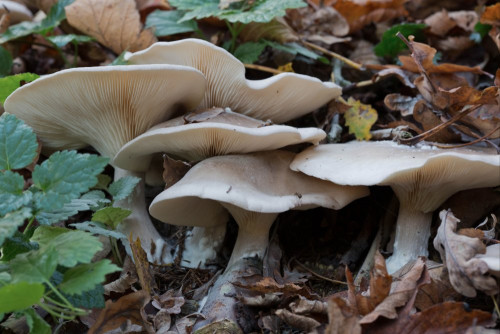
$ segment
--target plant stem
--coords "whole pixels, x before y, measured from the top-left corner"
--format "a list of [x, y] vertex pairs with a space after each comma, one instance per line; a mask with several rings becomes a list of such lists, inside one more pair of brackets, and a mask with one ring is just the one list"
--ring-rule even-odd
[[338, 59], [342, 61], [348, 65], [356, 69], [361, 71], [365, 70], [365, 69], [362, 64], [357, 63], [345, 57], [331, 51], [319, 46], [309, 42], [305, 41], [301, 41], [304, 45], [308, 46], [313, 49], [317, 50], [334, 58]]
[[41, 303], [36, 305], [40, 306], [43, 310], [44, 310], [53, 316], [53, 317], [71, 321], [72, 320], [76, 317], [74, 316], [69, 316], [65, 314], [60, 314], [53, 310], [53, 307], [50, 306], [46, 304]]
[[28, 232], [35, 219], [35, 216], [33, 216], [29, 221], [26, 227], [23, 232], [23, 233], [25, 236]]
[[45, 280], [45, 282], [51, 289], [56, 295], [68, 308], [73, 310], [75, 309], [73, 305], [62, 295], [59, 291], [49, 280]]
[[240, 22], [231, 23], [227, 21], [225, 21], [228, 28], [231, 34], [231, 40], [229, 48], [229, 53], [234, 53], [236, 46], [236, 41], [239, 34], [240, 34], [244, 27], [244, 25], [239, 23]]
[[121, 268], [123, 265], [123, 260], [121, 256], [118, 248], [117, 241], [115, 238], [109, 237], [112, 252], [114, 257], [118, 263]]

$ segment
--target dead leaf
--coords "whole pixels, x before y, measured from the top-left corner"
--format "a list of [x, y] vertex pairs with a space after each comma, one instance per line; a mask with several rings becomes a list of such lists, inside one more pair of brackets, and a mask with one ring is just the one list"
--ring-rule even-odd
[[142, 30], [139, 13], [134, 0], [111, 0], [107, 1], [93, 0], [77, 0], [65, 8], [68, 22], [75, 28], [80, 30], [86, 34], [97, 39], [97, 41], [119, 54], [126, 50], [132, 52], [138, 51], [146, 48], [157, 41], [151, 30]]
[[425, 19], [423, 22], [429, 26], [429, 31], [435, 35], [443, 37], [452, 29], [457, 25], [455, 21], [449, 17], [448, 13], [444, 8], [438, 12], [433, 14]]
[[129, 320], [131, 324], [143, 326], [144, 322], [141, 313], [141, 309], [151, 300], [149, 295], [145, 290], [141, 290], [122, 297], [115, 302], [108, 300], [104, 309], [100, 312], [99, 316], [93, 326], [89, 330], [88, 334], [99, 334], [104, 333], [126, 324]]
[[303, 297], [304, 296], [299, 296], [299, 300], [295, 302], [290, 303], [289, 307], [293, 313], [298, 314], [309, 314], [314, 313], [323, 314], [327, 314], [327, 307], [328, 309], [327, 303], [322, 301], [316, 300], [309, 300]]
[[167, 154], [163, 154], [163, 170], [162, 177], [165, 184], [165, 189], [166, 189], [178, 182], [189, 170], [193, 166], [186, 162], [179, 160], [171, 159]]
[[341, 37], [347, 35], [349, 32], [349, 25], [343, 16], [338, 11], [331, 7], [324, 7], [315, 9], [309, 6], [301, 8], [289, 10], [286, 18], [293, 29], [304, 39], [317, 42], [319, 40], [329, 44], [336, 39], [332, 40], [329, 37]]
[[140, 14], [141, 22], [144, 22], [147, 16], [152, 12], [156, 10], [170, 10], [171, 8], [166, 0], [135, 0], [137, 9], [138, 10]]
[[484, 24], [496, 25], [500, 25], [500, 3], [496, 3], [496, 4], [489, 6], [485, 7], [485, 9], [480, 18], [480, 22]]
[[401, 95], [402, 94], [388, 94], [384, 99], [384, 104], [392, 111], [399, 111], [403, 117], [409, 116], [413, 115], [414, 111], [415, 104], [421, 100], [422, 96], [418, 95], [414, 97]]
[[442, 210], [440, 214], [441, 223], [433, 243], [435, 248], [439, 253], [448, 270], [451, 283], [455, 290], [465, 296], [472, 297], [476, 297], [476, 289], [492, 295], [498, 293], [498, 288], [495, 279], [488, 274], [488, 266], [482, 261], [474, 257], [478, 254], [485, 254], [486, 248], [480, 239], [463, 236], [456, 233], [457, 225], [460, 220], [455, 217], [451, 211]]
[[306, 316], [295, 314], [285, 309], [278, 309], [275, 313], [278, 317], [290, 325], [302, 331], [310, 332], [317, 327], [321, 325], [321, 323], [314, 319]]
[[440, 267], [435, 267], [428, 270], [430, 278], [430, 283], [425, 285], [421, 286], [417, 294], [414, 306], [421, 311], [443, 302], [453, 300], [458, 300], [462, 297], [453, 288], [449, 280], [448, 274], [444, 266], [438, 266]]
[[166, 310], [170, 314], [177, 314], [181, 313], [181, 307], [185, 304], [185, 300], [183, 296], [179, 295], [176, 296], [174, 290], [169, 290], [158, 297], [155, 297], [152, 303], [157, 309], [162, 309]]
[[171, 326], [171, 317], [167, 310], [163, 309], [161, 309], [161, 310], [157, 312], [153, 319], [154, 328], [156, 334], [166, 334], [170, 328]]
[[138, 238], [133, 242], [132, 233], [129, 237], [129, 241], [136, 269], [142, 289], [146, 291], [150, 295], [152, 294], [153, 288], [156, 288], [156, 284], [151, 271], [147, 257], [146, 253], [142, 248], [140, 239]]
[[327, 328], [326, 326], [325, 334], [361, 334], [361, 330], [362, 330], [357, 313], [342, 299], [338, 297], [333, 297], [328, 300], [328, 314], [329, 322]]
[[378, 115], [376, 110], [371, 107], [371, 105], [367, 105], [362, 103], [361, 102], [350, 97], [347, 102], [349, 109], [344, 113], [345, 123], [349, 128], [349, 133], [354, 134], [357, 140], [369, 140], [371, 137], [370, 130], [373, 124], [377, 121]]
[[[424, 131], [427, 131], [443, 123], [441, 119], [437, 116], [438, 112], [433, 110], [428, 104], [425, 100], [419, 100], [415, 105], [413, 111], [413, 116], [414, 120], [421, 124]], [[459, 137], [449, 128], [447, 128], [432, 135], [427, 138], [428, 141], [431, 141], [445, 143], [450, 143], [459, 141]]]
[[478, 259], [479, 259], [485, 263], [486, 263], [489, 269], [489, 272], [493, 275], [499, 278], [500, 278], [500, 244], [492, 244], [494, 245], [487, 246], [486, 249], [486, 253], [484, 254], [478, 254], [474, 257]]
[[242, 42], [247, 42], [251, 41], [256, 42], [262, 39], [276, 41], [283, 44], [289, 42], [295, 42], [299, 40], [298, 36], [292, 28], [287, 23], [284, 18], [278, 17], [270, 21], [265, 23], [255, 22], [251, 22], [245, 25], [239, 36]]

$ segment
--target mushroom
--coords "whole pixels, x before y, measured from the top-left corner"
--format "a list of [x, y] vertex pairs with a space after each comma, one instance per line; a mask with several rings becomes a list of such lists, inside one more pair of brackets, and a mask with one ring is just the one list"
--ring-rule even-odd
[[0, 3], [0, 17], [5, 14], [9, 14], [10, 24], [15, 24], [24, 21], [31, 21], [33, 18], [31, 11], [23, 4], [12, 1], [2, 0]]
[[[196, 162], [209, 157], [227, 154], [244, 153], [277, 149], [290, 145], [307, 142], [316, 144], [327, 135], [322, 130], [315, 128], [298, 128], [282, 125], [273, 125], [233, 112], [228, 108], [215, 108], [200, 112], [188, 114], [157, 125], [148, 131], [129, 142], [116, 154], [113, 164], [124, 169], [140, 172], [146, 172], [152, 158], [155, 153], [163, 152], [175, 158]], [[211, 223], [209, 227], [194, 227], [187, 239], [181, 263], [186, 266], [197, 267], [200, 263], [203, 267], [205, 262], [215, 258], [217, 248], [221, 246], [225, 233], [225, 225], [227, 221], [227, 216], [220, 221]]]
[[[368, 195], [367, 187], [357, 187], [341, 186], [310, 177], [301, 173], [291, 171], [288, 166], [296, 154], [286, 151], [269, 151], [240, 155], [231, 155], [208, 158], [195, 165], [181, 180], [158, 195], [153, 201], [150, 207], [150, 214], [161, 221], [176, 225], [191, 225], [206, 226], [214, 221], [211, 217], [229, 212], [239, 226], [238, 237], [224, 275], [215, 284], [204, 308], [210, 312], [207, 322], [232, 313], [231, 308], [235, 301], [225, 295], [230, 293], [231, 287], [220, 288], [229, 281], [237, 279], [238, 274], [248, 263], [248, 258], [256, 257], [261, 259], [268, 244], [269, 229], [279, 213], [293, 209], [303, 210], [321, 206], [335, 209], [339, 209], [356, 199]], [[216, 305], [223, 305], [223, 310]]]
[[[122, 146], [154, 125], [192, 109], [198, 105], [204, 95], [205, 83], [203, 75], [193, 68], [175, 65], [143, 65], [82, 68], [64, 70], [38, 79], [17, 89], [5, 101], [5, 110], [19, 117], [32, 127], [40, 139], [45, 150], [78, 149], [89, 145], [94, 147], [102, 156], [113, 157]], [[145, 206], [144, 186], [142, 181], [129, 198], [114, 204], [132, 210], [132, 214], [119, 226], [127, 235], [131, 234], [140, 238], [151, 262], [171, 263], [170, 250], [152, 224]], [[125, 175], [134, 175], [142, 178], [142, 174], [115, 168], [115, 180]], [[150, 244], [155, 242], [155, 248]]]
[[332, 82], [322, 82], [318, 79], [309, 76], [292, 73], [284, 73], [262, 80], [245, 80], [245, 69], [243, 64], [227, 51], [208, 42], [198, 39], [185, 39], [180, 41], [170, 42], [158, 42], [146, 49], [132, 54], [126, 57], [130, 64], [176, 64], [194, 67], [202, 72], [207, 79], [207, 92], [199, 108], [204, 109], [215, 107], [230, 107], [233, 111], [259, 119], [269, 119], [276, 123], [282, 123], [306, 114], [318, 108], [341, 95], [341, 88]]
[[387, 261], [388, 272], [393, 273], [410, 261], [420, 256], [428, 256], [428, 242], [433, 211], [453, 194], [461, 190], [500, 185], [500, 156], [486, 149], [472, 148], [439, 149], [425, 144], [412, 147], [401, 145], [388, 141], [379, 142], [351, 142], [344, 144], [328, 144], [310, 148], [297, 155], [291, 165], [291, 169], [322, 179], [344, 185], [390, 185], [400, 201], [400, 207], [396, 227], [393, 255]]

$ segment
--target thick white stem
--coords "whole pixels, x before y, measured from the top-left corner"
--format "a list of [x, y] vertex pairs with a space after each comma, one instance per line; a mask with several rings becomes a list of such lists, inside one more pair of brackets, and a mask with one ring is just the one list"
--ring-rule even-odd
[[[126, 199], [117, 201], [113, 205], [133, 211], [117, 228], [128, 237], [131, 233], [134, 241], [137, 237], [141, 240], [141, 244], [147, 255], [150, 262], [160, 264], [167, 264], [172, 263], [172, 257], [171, 253], [172, 247], [168, 245], [156, 229], [152, 222], [146, 207], [145, 196], [144, 175], [141, 173], [137, 173], [121, 169], [115, 167], [115, 174], [114, 179], [115, 181], [125, 176], [132, 176], [139, 177], [141, 180], [137, 185], [132, 193]], [[124, 241], [125, 247], [130, 256], [130, 248], [128, 241]]]
[[195, 268], [199, 267], [204, 268], [207, 261], [214, 260], [223, 243], [226, 232], [226, 223], [209, 227], [194, 227], [189, 235], [186, 239], [184, 245], [184, 251], [182, 255], [181, 265], [186, 267]]
[[387, 269], [390, 274], [395, 272], [412, 260], [416, 260], [418, 256], [428, 256], [428, 242], [430, 235], [430, 228], [432, 220], [432, 212], [426, 213], [408, 208], [404, 203], [401, 203], [397, 220], [395, 237], [393, 255], [387, 259], [386, 263]]

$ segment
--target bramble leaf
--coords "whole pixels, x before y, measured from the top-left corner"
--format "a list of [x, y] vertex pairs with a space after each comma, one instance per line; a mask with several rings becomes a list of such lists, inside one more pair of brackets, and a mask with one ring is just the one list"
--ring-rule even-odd
[[192, 32], [198, 30], [198, 26], [196, 20], [188, 20], [181, 22], [177, 22], [184, 16], [185, 12], [174, 10], [167, 11], [161, 10], [157, 10], [148, 15], [146, 21], [145, 28], [155, 28], [154, 32], [155, 36], [167, 36], [176, 34], [181, 33]]
[[[0, 170], [4, 170], [19, 169], [25, 167], [33, 162], [37, 154], [38, 144], [33, 130], [21, 120], [10, 114], [3, 114], [0, 118]], [[6, 78], [0, 80], [5, 80]]]
[[362, 104], [361, 102], [350, 97], [347, 104], [351, 107], [344, 113], [345, 120], [345, 124], [349, 127], [349, 133], [355, 135], [357, 140], [369, 140], [371, 137], [370, 131], [371, 127], [376, 121], [378, 117], [377, 111], [369, 105]]
[[117, 207], [106, 207], [99, 210], [94, 213], [91, 220], [95, 222], [99, 222], [105, 224], [109, 226], [114, 230], [115, 230], [119, 223], [120, 223], [127, 217], [131, 214], [131, 211]]
[[62, 292], [69, 294], [78, 294], [93, 289], [95, 285], [103, 282], [107, 274], [120, 270], [120, 268], [107, 259], [106, 259], [93, 263], [81, 264], [70, 269], [65, 272], [63, 282], [58, 287]]
[[73, 306], [87, 309], [100, 308], [105, 308], [104, 289], [101, 284], [97, 284], [93, 289], [85, 291], [80, 294], [72, 295], [67, 295], [65, 296], [68, 300]]
[[8, 75], [11, 71], [13, 60], [11, 54], [9, 54], [11, 53], [1, 46], [0, 47], [0, 77], [2, 77]]
[[112, 183], [109, 187], [108, 192], [113, 196], [113, 200], [116, 201], [124, 199], [129, 196], [139, 182], [140, 178], [132, 176], [125, 176]]
[[0, 246], [3, 245], [4, 241], [8, 238], [14, 235], [20, 225], [21, 226], [25, 220], [31, 217], [31, 210], [25, 207], [19, 210], [11, 212], [6, 215], [0, 219]]
[[19, 174], [15, 173], [11, 171], [7, 171], [3, 172], [0, 172], [0, 218], [10, 212], [18, 209], [25, 205], [27, 205], [31, 199], [31, 192], [24, 192], [23, 190], [25, 181], [23, 177]]
[[36, 250], [39, 248], [37, 242], [30, 242], [29, 236], [24, 234], [20, 232], [16, 229], [11, 237], [6, 238], [3, 244], [2, 249], [2, 255], [1, 259], [6, 262], [11, 260], [19, 254], [28, 252], [32, 250]]
[[260, 42], [247, 42], [239, 45], [236, 49], [233, 55], [241, 61], [241, 62], [251, 64], [258, 60], [259, 56], [264, 50], [266, 46], [266, 43]]
[[10, 261], [10, 265], [12, 278], [12, 283], [20, 282], [24, 281], [30, 283], [43, 283], [49, 281], [56, 268], [58, 261], [58, 256], [57, 252], [53, 247], [48, 249], [42, 249], [20, 254]]
[[30, 330], [29, 332], [31, 333], [42, 334], [51, 334], [52, 332], [51, 328], [40, 316], [34, 309], [30, 308], [23, 311], [24, 314], [28, 325]]
[[87, 231], [87, 232], [98, 235], [101, 235], [114, 238], [117, 239], [126, 239], [126, 237], [123, 233], [116, 231], [111, 230], [104, 227], [105, 225], [101, 223], [97, 222], [87, 222], [89, 221], [85, 222], [70, 224], [70, 226], [72, 226], [79, 230]]
[[2, 301], [0, 304], [0, 313], [4, 313], [22, 310], [29, 307], [34, 304], [38, 303], [44, 294], [45, 289], [42, 283], [36, 283], [18, 282], [20, 283], [8, 284], [0, 288], [0, 300]]

